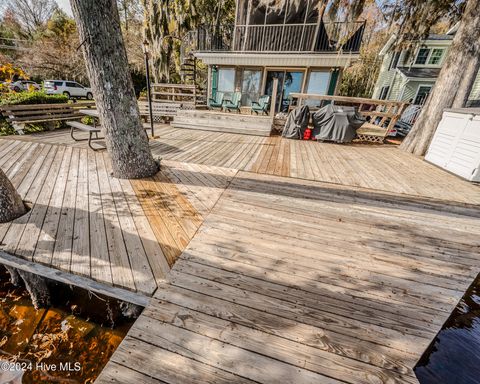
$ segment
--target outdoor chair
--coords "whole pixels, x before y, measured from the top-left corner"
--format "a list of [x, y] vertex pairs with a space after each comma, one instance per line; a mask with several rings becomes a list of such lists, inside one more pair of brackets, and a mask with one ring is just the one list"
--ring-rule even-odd
[[216, 94], [214, 98], [209, 98], [208, 106], [211, 108], [217, 108], [221, 109], [223, 108], [224, 98], [224, 93], [222, 92], [216, 92]]
[[234, 92], [231, 97], [230, 99], [224, 99], [223, 104], [223, 106], [224, 110], [230, 112], [231, 110], [235, 110], [240, 113], [240, 109], [241, 103], [242, 93], [240, 92]]
[[259, 98], [257, 102], [253, 101], [252, 102], [251, 109], [251, 113], [255, 112], [258, 116], [258, 114], [262, 114], [263, 115], [264, 113], [268, 115], [268, 113], [270, 102], [270, 96], [266, 95], [264, 95]]

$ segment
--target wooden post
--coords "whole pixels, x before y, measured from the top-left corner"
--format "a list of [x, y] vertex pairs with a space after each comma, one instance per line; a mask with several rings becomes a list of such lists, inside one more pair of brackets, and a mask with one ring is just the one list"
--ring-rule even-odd
[[212, 96], [212, 66], [210, 65], [208, 65], [208, 69], [207, 84], [207, 107], [209, 101]]
[[275, 77], [273, 80], [272, 97], [271, 96], [270, 109], [270, 116], [272, 117], [272, 121], [274, 121], [275, 117], [275, 112], [276, 102], [278, 91], [278, 78]]

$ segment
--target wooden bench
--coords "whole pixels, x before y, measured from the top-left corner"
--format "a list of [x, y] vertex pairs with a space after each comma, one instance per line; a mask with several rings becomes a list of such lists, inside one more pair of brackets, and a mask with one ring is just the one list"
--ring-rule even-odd
[[6, 105], [0, 106], [0, 110], [2, 114], [6, 119], [14, 128], [18, 134], [24, 134], [24, 129], [27, 124], [44, 123], [53, 123], [59, 121], [80, 119], [85, 116], [79, 113], [79, 109], [94, 106], [94, 103], [80, 103], [76, 104], [66, 103], [60, 104], [45, 104], [23, 105]]
[[[182, 104], [176, 103], [161, 103], [152, 101], [152, 114], [154, 123], [159, 123], [163, 122], [167, 118], [172, 118], [176, 116], [178, 110], [182, 109]], [[149, 106], [147, 101], [139, 101], [138, 103], [141, 117], [149, 122], [150, 116]]]
[[[93, 126], [85, 124], [75, 121], [67, 121], [67, 125], [71, 127], [71, 136], [73, 140], [78, 141], [84, 141], [88, 140], [88, 145], [91, 149], [95, 151], [100, 150], [106, 148], [104, 146], [100, 147], [96, 147], [92, 146], [92, 140], [98, 140], [103, 138], [98, 138], [98, 133], [101, 132], [101, 128], [97, 126]], [[80, 130], [89, 134], [88, 139], [78, 138], [74, 137], [74, 130], [76, 129]], [[92, 136], [94, 133], [96, 137], [93, 139]]]

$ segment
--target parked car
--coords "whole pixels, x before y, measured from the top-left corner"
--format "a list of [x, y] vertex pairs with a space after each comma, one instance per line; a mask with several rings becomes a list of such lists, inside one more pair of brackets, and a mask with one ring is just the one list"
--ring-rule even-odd
[[41, 89], [40, 85], [33, 81], [23, 80], [17, 80], [19, 81], [12, 82], [9, 86], [10, 89], [16, 92], [28, 91], [32, 88], [37, 91]]
[[84, 86], [78, 83], [73, 81], [59, 80], [46, 80], [44, 83], [44, 89], [47, 94], [62, 94], [70, 98], [85, 98], [89, 100], [93, 100], [93, 94], [91, 89]]

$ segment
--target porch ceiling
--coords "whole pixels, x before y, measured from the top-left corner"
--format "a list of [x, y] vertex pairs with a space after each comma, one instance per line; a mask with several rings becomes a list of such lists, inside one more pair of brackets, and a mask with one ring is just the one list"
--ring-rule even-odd
[[318, 53], [253, 53], [217, 52], [196, 52], [196, 57], [208, 65], [252, 66], [267, 67], [273, 66], [292, 67], [347, 67], [359, 59], [360, 54]]

